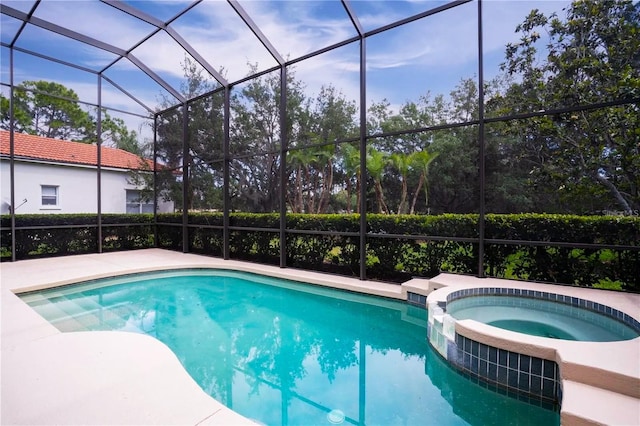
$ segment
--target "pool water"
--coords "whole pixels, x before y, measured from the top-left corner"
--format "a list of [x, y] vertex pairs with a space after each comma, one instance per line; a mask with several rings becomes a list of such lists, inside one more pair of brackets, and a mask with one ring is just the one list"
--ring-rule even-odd
[[509, 330], [536, 336], [568, 340], [577, 340], [575, 336], [559, 327], [543, 322], [531, 320], [522, 320], [507, 319], [503, 320], [498, 320], [487, 322], [487, 324], [497, 327]]
[[266, 425], [396, 424], [417, 425], [560, 424], [557, 411], [501, 394], [458, 373], [432, 350], [426, 338], [427, 311], [398, 301], [356, 294], [236, 272], [209, 270], [187, 270], [144, 274], [98, 281], [22, 295], [23, 300], [62, 331], [101, 330], [124, 330], [153, 336], [171, 348], [187, 371], [205, 392], [241, 414]]
[[589, 310], [566, 304], [548, 300], [521, 297], [484, 295], [463, 298], [454, 300], [447, 304], [447, 313], [459, 320], [470, 319], [508, 330], [537, 336], [567, 340], [601, 342], [627, 340], [638, 337], [638, 333], [631, 327], [609, 316]]

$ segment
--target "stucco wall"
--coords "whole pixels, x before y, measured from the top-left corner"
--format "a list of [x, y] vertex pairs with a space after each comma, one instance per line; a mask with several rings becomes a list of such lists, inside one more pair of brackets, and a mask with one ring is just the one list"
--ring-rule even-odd
[[[67, 213], [97, 213], [97, 173], [95, 167], [88, 167], [17, 161], [15, 161], [15, 201], [17, 214], [39, 213], [44, 214]], [[139, 189], [128, 182], [129, 174], [127, 170], [102, 169], [101, 175], [102, 203], [102, 213], [126, 213], [126, 189]], [[0, 163], [0, 213], [4, 214], [9, 213], [10, 199], [10, 179], [9, 162], [3, 159]], [[42, 198], [41, 185], [49, 185], [58, 186], [58, 206], [46, 206], [41, 203]], [[173, 203], [159, 200], [159, 212], [173, 212]]]

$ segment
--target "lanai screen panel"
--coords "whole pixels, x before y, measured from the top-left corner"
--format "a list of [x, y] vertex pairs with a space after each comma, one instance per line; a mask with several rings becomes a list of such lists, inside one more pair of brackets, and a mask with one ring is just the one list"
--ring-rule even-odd
[[268, 50], [260, 41], [234, 9], [229, 2], [214, 1], [216, 2], [203, 2], [194, 7], [174, 22], [172, 25], [180, 34], [198, 53], [207, 63], [227, 81], [233, 82], [262, 71], [272, 68], [278, 64]]
[[[49, 93], [55, 96], [61, 96], [73, 100], [77, 100], [96, 106], [98, 97], [97, 75], [74, 68], [17, 51], [14, 54], [14, 72], [13, 76], [16, 89], [27, 88], [41, 91], [42, 96]], [[85, 109], [85, 104], [81, 103], [80, 107]]]
[[189, 103], [189, 118], [188, 139], [190, 159], [189, 190], [189, 210], [195, 212], [201, 212], [222, 211], [224, 195], [223, 190], [224, 144], [225, 139], [224, 128], [224, 91], [218, 91], [193, 101]]
[[164, 22], [168, 22], [170, 21], [181, 13], [187, 8], [192, 5], [193, 1], [189, 0], [158, 1], [140, 0], [124, 0], [123, 2]]
[[350, 3], [358, 18], [365, 32], [370, 32], [395, 23], [399, 21], [408, 19], [418, 14], [422, 14], [426, 11], [436, 9], [453, 2], [432, 0], [402, 1], [385, 2], [374, 0], [365, 0], [361, 1], [354, 1]]
[[87, 36], [124, 50], [129, 50], [154, 29], [152, 26], [99, 1], [87, 0], [80, 1], [62, 0], [44, 0], [37, 7], [33, 16], [54, 23], [67, 29]]
[[341, 2], [335, 0], [323, 1], [285, 1], [270, 2], [240, 1], [241, 5], [251, 17], [263, 34], [270, 40], [282, 57], [288, 60], [293, 60], [352, 38], [358, 35]]
[[4, 43], [11, 43], [22, 23], [22, 21], [3, 14], [0, 17], [0, 40]]
[[[177, 213], [183, 210], [185, 169], [184, 148], [184, 109], [176, 107], [157, 115], [155, 122], [156, 127], [155, 160], [157, 165], [153, 183], [154, 187], [155, 203], [159, 204], [163, 202], [173, 202]], [[183, 248], [182, 219], [177, 215], [166, 215], [158, 214], [158, 236], [157, 243], [159, 247], [179, 250]]]
[[353, 42], [346, 45], [312, 57], [288, 67], [289, 89], [295, 102], [295, 108], [291, 117], [293, 127], [289, 135], [289, 148], [312, 145], [319, 145], [338, 142], [359, 137], [360, 119], [360, 43]]
[[[0, 82], [7, 85], [7, 86], [3, 86], [3, 90], [6, 87], [7, 91], [10, 84], [10, 50], [3, 46], [0, 49]], [[7, 95], [4, 96], [8, 99]]]
[[375, 134], [478, 120], [478, 92], [477, 81], [478, 65], [476, 3], [467, 3], [372, 36], [367, 39], [367, 89], [369, 134]]

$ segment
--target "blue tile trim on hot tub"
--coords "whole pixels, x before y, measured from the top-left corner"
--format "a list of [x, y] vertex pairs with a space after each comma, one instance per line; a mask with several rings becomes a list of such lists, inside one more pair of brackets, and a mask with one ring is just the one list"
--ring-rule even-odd
[[454, 367], [471, 376], [507, 390], [552, 403], [560, 403], [562, 394], [558, 365], [552, 361], [501, 349], [483, 344], [456, 333], [455, 340], [447, 349], [448, 354], [447, 359]]
[[494, 296], [512, 296], [539, 299], [560, 303], [599, 313], [608, 316], [625, 324], [640, 333], [640, 321], [623, 312], [602, 304], [584, 299], [552, 293], [524, 289], [510, 288], [481, 287], [479, 288], [472, 288], [454, 291], [447, 295], [447, 303], [459, 299], [469, 297], [489, 295]]

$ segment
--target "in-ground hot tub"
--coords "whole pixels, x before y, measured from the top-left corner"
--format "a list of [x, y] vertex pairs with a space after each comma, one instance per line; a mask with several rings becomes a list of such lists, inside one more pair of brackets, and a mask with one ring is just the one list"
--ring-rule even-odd
[[[445, 288], [434, 291], [427, 300], [429, 312], [428, 335], [430, 343], [450, 364], [469, 375], [502, 389], [557, 404], [562, 403], [562, 367], [557, 363], [556, 350], [559, 340], [564, 340], [561, 346], [566, 349], [568, 344], [583, 345], [622, 343], [640, 337], [640, 322], [624, 312], [594, 301], [558, 294], [521, 288], [495, 287], [474, 287], [461, 289]], [[494, 333], [486, 325], [508, 330]], [[574, 350], [589, 350], [590, 346], [576, 346]], [[474, 322], [483, 323], [481, 328], [474, 326]]]
[[625, 314], [604, 305], [579, 299], [549, 293], [533, 292], [533, 297], [527, 294], [518, 296], [509, 295], [510, 289], [504, 289], [507, 293], [488, 294], [457, 298], [447, 304], [447, 313], [458, 320], [470, 319], [504, 329], [536, 336], [568, 340], [600, 342], [627, 340], [639, 337], [639, 333], [628, 317], [625, 323]]

